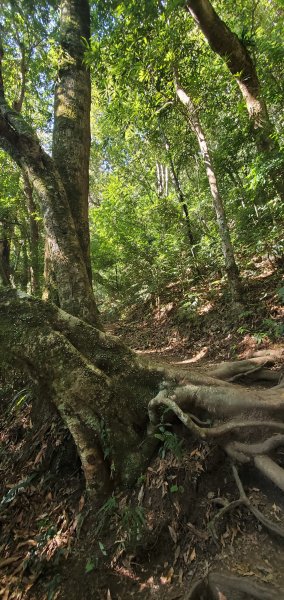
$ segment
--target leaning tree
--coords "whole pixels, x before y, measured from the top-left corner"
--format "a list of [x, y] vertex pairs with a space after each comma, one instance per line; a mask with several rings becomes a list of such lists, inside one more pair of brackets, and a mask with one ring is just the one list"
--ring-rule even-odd
[[[284, 491], [284, 471], [270, 455], [278, 447], [284, 444], [284, 391], [280, 384], [269, 390], [252, 390], [238, 386], [239, 379], [274, 379], [278, 375], [268, 370], [274, 356], [258, 356], [250, 360], [222, 365], [211, 372], [190, 371], [186, 373], [146, 364], [120, 341], [102, 330], [90, 282], [87, 213], [86, 207], [89, 136], [89, 73], [84, 65], [82, 38], [89, 35], [89, 8], [87, 0], [61, 0], [61, 38], [62, 52], [55, 104], [53, 158], [43, 149], [35, 133], [20, 114], [7, 104], [4, 93], [4, 81], [0, 74], [0, 143], [26, 174], [39, 195], [48, 244], [49, 258], [58, 292], [59, 306], [7, 288], [0, 293], [0, 336], [2, 360], [27, 371], [38, 388], [42, 403], [54, 406], [72, 435], [81, 461], [88, 491], [98, 503], [115, 486], [133, 484], [149, 462], [159, 442], [153, 434], [160, 420], [161, 412], [165, 407], [185, 425], [191, 435], [201, 439], [213, 440], [223, 447], [233, 464], [233, 472], [240, 495], [236, 505], [244, 504], [267, 529], [284, 537], [284, 531], [252, 506], [244, 491], [236, 466], [251, 464]], [[198, 597], [193, 589], [191, 598]], [[225, 584], [234, 587], [234, 581]]]

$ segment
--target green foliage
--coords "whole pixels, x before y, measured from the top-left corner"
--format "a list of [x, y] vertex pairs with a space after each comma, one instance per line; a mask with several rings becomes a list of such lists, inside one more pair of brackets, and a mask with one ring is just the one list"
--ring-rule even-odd
[[281, 301], [283, 305], [284, 303], [284, 287], [282, 287], [277, 290], [278, 299], [279, 298]]
[[184, 294], [185, 299], [180, 304], [177, 310], [176, 315], [176, 320], [179, 322], [186, 322], [195, 319], [197, 313], [197, 309], [200, 303], [199, 295], [195, 293], [189, 293]]
[[183, 446], [183, 440], [178, 438], [176, 434], [168, 430], [166, 425], [160, 424], [158, 427], [158, 432], [154, 433], [154, 437], [162, 442], [162, 444], [159, 450], [159, 454], [163, 459], [169, 451], [177, 458], [181, 458], [182, 454]]
[[280, 338], [284, 336], [284, 325], [282, 322], [278, 322], [270, 318], [267, 318], [263, 320], [261, 327], [263, 331], [262, 330], [262, 335], [265, 336], [269, 337], [272, 341], [276, 341], [280, 339]]
[[[284, 72], [283, 21], [280, 3], [275, 0], [271, 19], [271, 3], [265, 0], [255, 3], [218, 0], [215, 7], [220, 16], [239, 37], [253, 56], [274, 127], [273, 137], [280, 149], [267, 155], [257, 152], [244, 102], [240, 98], [239, 89], [224, 63], [212, 51], [180, 0], [110, 1], [90, 2], [92, 17], [92, 35], [90, 40], [83, 40], [86, 64], [91, 67], [93, 80], [92, 113], [92, 143], [90, 167], [90, 219], [92, 262], [97, 295], [103, 306], [126, 306], [139, 302], [157, 303], [166, 286], [175, 280], [185, 292], [183, 303], [179, 306], [177, 318], [180, 322], [195, 317], [194, 298], [186, 297], [192, 285], [205, 273], [216, 279], [223, 267], [220, 241], [202, 157], [183, 111], [176, 101], [172, 69], [177, 66], [181, 82], [190, 92], [208, 138], [218, 176], [234, 247], [241, 266], [245, 266], [255, 254], [281, 257], [284, 253], [282, 228], [284, 208], [271, 183], [271, 172], [283, 172], [283, 78]], [[46, 149], [51, 151], [51, 139], [54, 83], [60, 59], [57, 2], [50, 0], [10, 0], [1, 4], [0, 22], [4, 48], [3, 73], [7, 99], [11, 104], [18, 99], [21, 91], [22, 65], [24, 59], [26, 80], [22, 114], [37, 132]], [[13, 284], [27, 289], [28, 268], [31, 263], [29, 216], [24, 200], [23, 185], [19, 171], [1, 151], [0, 208], [0, 230], [9, 238]], [[172, 164], [176, 172], [187, 210], [194, 243], [189, 242], [188, 226], [173, 178]], [[40, 243], [42, 269], [44, 244]], [[37, 197], [35, 218], [39, 219]]]
[[145, 518], [143, 508], [139, 506], [125, 506], [121, 513], [121, 526], [122, 530], [126, 533], [129, 542], [137, 543], [142, 539], [142, 535], [145, 527]]
[[182, 486], [176, 485], [178, 484], [173, 484], [170, 488], [170, 492], [173, 493], [178, 493], [182, 494], [184, 491], [184, 487]]
[[107, 522], [116, 511], [118, 507], [117, 499], [116, 498], [114, 494], [111, 495], [105, 502], [101, 507], [97, 513], [99, 517], [98, 522], [98, 524], [96, 528], [96, 534], [98, 535], [104, 527], [106, 522]]
[[88, 559], [88, 560], [85, 567], [85, 573], [89, 573], [93, 571], [96, 565], [95, 562], [94, 562], [90, 559]]
[[31, 398], [32, 397], [31, 390], [27, 388], [23, 388], [23, 389], [16, 393], [13, 397], [9, 406], [9, 411], [13, 414], [19, 411]]
[[[178, 65], [181, 81], [189, 90], [199, 111], [211, 145], [234, 245], [241, 262], [256, 253], [274, 252], [274, 243], [282, 236], [283, 205], [271, 187], [270, 172], [281, 169], [283, 158], [280, 153], [265, 157], [257, 152], [252, 138], [245, 106], [239, 99], [238, 90], [226, 67], [204, 42], [204, 38], [179, 2], [155, 2], [135, 4], [127, 1], [111, 5], [107, 14], [104, 3], [97, 3], [95, 13], [96, 30], [86, 53], [86, 61], [90, 66], [95, 65], [94, 81], [96, 86], [93, 125], [95, 133], [94, 153], [97, 169], [92, 178], [96, 199], [92, 214], [92, 249], [94, 269], [102, 277], [98, 289], [102, 301], [108, 294], [122, 302], [153, 301], [170, 281], [177, 280], [184, 286], [194, 277], [197, 265], [201, 273], [210, 270], [213, 276], [222, 266], [219, 238], [202, 160], [185, 118], [176, 103], [173, 82], [173, 64]], [[281, 20], [275, 17], [275, 29], [271, 26], [270, 11], [267, 1], [261, 0], [256, 9], [244, 1], [237, 12], [234, 2], [219, 2], [217, 8], [221, 16], [255, 56], [265, 88], [264, 95], [272, 88], [271, 108], [276, 120], [275, 134], [281, 146], [283, 115], [279, 90], [274, 80], [281, 81], [282, 65]], [[195, 241], [194, 248], [188, 243], [184, 218], [170, 172], [170, 155], [173, 160], [186, 201]], [[167, 191], [158, 192], [156, 168], [157, 161], [169, 174]], [[191, 311], [186, 299], [178, 318], [185, 320]], [[171, 150], [166, 150], [165, 137]]]
[[279, 341], [284, 335], [284, 323], [276, 321], [271, 318], [265, 318], [260, 325], [257, 330], [252, 330], [247, 326], [240, 326], [237, 330], [238, 333], [243, 334], [249, 334], [254, 337], [257, 343], [258, 344], [262, 343], [265, 339], [269, 338], [272, 341]]

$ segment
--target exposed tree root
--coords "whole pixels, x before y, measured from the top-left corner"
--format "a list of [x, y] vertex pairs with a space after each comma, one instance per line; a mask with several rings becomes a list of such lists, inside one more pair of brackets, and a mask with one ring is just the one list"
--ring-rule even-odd
[[265, 455], [260, 455], [254, 457], [254, 463], [258, 470], [268, 478], [278, 487], [284, 492], [284, 470], [273, 460], [269, 457]]
[[220, 380], [225, 380], [229, 382], [233, 382], [238, 380], [245, 379], [251, 382], [262, 380], [263, 381], [275, 382], [278, 383], [279, 379], [279, 371], [272, 371], [267, 368], [273, 366], [279, 355], [266, 352], [268, 354], [255, 356], [249, 359], [225, 363], [221, 363], [208, 372], [211, 376]]
[[235, 481], [240, 495], [238, 499], [229, 503], [225, 500], [218, 498], [214, 499], [216, 504], [217, 500], [223, 504], [223, 507], [221, 509], [214, 517], [211, 521], [208, 526], [215, 540], [217, 540], [217, 537], [215, 527], [217, 522], [228, 512], [240, 506], [246, 506], [255, 517], [269, 532], [277, 535], [284, 539], [284, 527], [275, 523], [269, 519], [260, 511], [252, 505], [244, 490], [243, 485], [241, 481], [236, 467], [233, 464], [232, 468]]
[[184, 598], [187, 600], [269, 600], [284, 600], [284, 590], [279, 588], [274, 588], [258, 584], [243, 577], [239, 577], [228, 574], [212, 572], [204, 579], [193, 585], [188, 594]]
[[[174, 400], [165, 396], [163, 392], [160, 392], [155, 398], [151, 400], [148, 406], [149, 419], [152, 426], [158, 424], [160, 419], [158, 413], [154, 410], [159, 406], [163, 405], [172, 410], [184, 425], [192, 432], [202, 439], [213, 437], [220, 437], [233, 431], [250, 428], [272, 428], [280, 431], [284, 431], [284, 424], [277, 421], [272, 421], [256, 420], [244, 421], [232, 420], [222, 424], [210, 427], [199, 427], [195, 421], [194, 423], [193, 417], [181, 410]], [[149, 434], [154, 430], [149, 426]]]
[[[280, 433], [267, 437], [269, 431], [278, 432], [284, 432], [284, 423], [282, 419], [277, 420], [266, 418], [272, 411], [277, 417], [281, 407], [283, 412], [284, 407], [280, 392], [270, 396], [269, 405], [265, 400], [251, 395], [246, 396], [246, 391], [234, 387], [229, 389], [220, 387], [207, 388], [207, 395], [203, 386], [187, 385], [174, 388], [166, 387], [159, 392], [157, 396], [149, 402], [148, 411], [150, 424], [148, 433], [151, 433], [160, 420], [160, 408], [163, 406], [171, 410], [192, 434], [202, 439], [218, 438], [218, 443], [223, 446], [228, 455], [236, 461], [243, 464], [253, 462], [258, 470], [272, 481], [282, 490], [284, 490], [284, 470], [266, 455], [284, 443], [284, 435]], [[207, 422], [196, 418], [192, 413], [185, 412], [182, 408], [206, 409], [211, 418], [211, 426], [207, 427]], [[253, 430], [253, 436], [262, 438], [256, 443], [252, 444], [239, 440], [240, 436], [251, 439], [250, 435]], [[242, 419], [236, 418], [237, 409], [242, 412]], [[228, 434], [233, 434], [235, 439], [228, 442]], [[260, 414], [260, 418], [254, 417]], [[224, 422], [224, 412], [226, 420]]]
[[231, 452], [233, 453], [230, 455], [234, 457], [234, 451], [242, 453], [246, 456], [246, 463], [250, 456], [262, 455], [272, 451], [280, 446], [284, 445], [284, 435], [278, 434], [266, 439], [263, 443], [250, 444], [246, 444], [239, 442], [234, 441], [226, 445], [226, 450], [228, 454]]
[[[273, 364], [276, 357], [268, 352], [248, 360], [221, 365], [210, 373], [191, 370], [185, 376], [184, 372], [147, 365], [116, 338], [107, 335], [52, 305], [18, 293], [14, 290], [7, 290], [0, 295], [0, 342], [2, 350], [1, 360], [26, 369], [36, 385], [45, 390], [45, 398], [55, 406], [72, 435], [82, 463], [88, 489], [96, 491], [99, 503], [110, 485], [133, 484], [149, 462], [159, 441], [152, 434], [160, 420], [161, 409], [167, 407], [196, 438], [217, 440], [232, 459], [243, 464], [250, 462], [264, 475], [284, 491], [284, 471], [267, 455], [284, 443], [284, 389], [281, 384], [270, 390], [245, 389], [231, 382], [242, 378], [262, 378], [276, 382], [275, 375], [266, 367]], [[235, 589], [244, 590], [243, 598], [284, 599], [284, 594], [235, 578], [212, 574], [199, 594], [193, 591], [189, 598], [221, 598], [219, 591], [232, 600], [236, 598]], [[271, 522], [249, 502], [234, 466], [234, 474], [240, 495], [239, 499], [222, 506], [218, 518], [237, 506], [246, 506], [259, 522], [271, 532], [284, 538], [283, 528]], [[147, 407], [150, 424], [147, 436]]]
[[[159, 423], [160, 418], [157, 409], [158, 408], [163, 405], [172, 411], [188, 429], [202, 439], [209, 437], [217, 437], [222, 436], [233, 431], [249, 428], [271, 428], [280, 431], [284, 431], [284, 423], [277, 421], [271, 421], [259, 419], [243, 420], [232, 420], [222, 424], [210, 427], [201, 427], [197, 425], [197, 421], [194, 416], [184, 412], [173, 398], [176, 398], [177, 396], [168, 397], [166, 391], [161, 391], [158, 395], [149, 402], [148, 409], [149, 419], [152, 427]], [[182, 393], [183, 388], [180, 388], [177, 394]], [[149, 434], [153, 430], [150, 426], [149, 428]], [[247, 445], [243, 444], [243, 448]]]

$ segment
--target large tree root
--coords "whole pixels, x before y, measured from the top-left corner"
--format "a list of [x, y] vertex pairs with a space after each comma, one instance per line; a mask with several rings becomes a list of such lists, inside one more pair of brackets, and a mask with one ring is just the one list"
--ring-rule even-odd
[[194, 584], [187, 595], [184, 598], [184, 600], [266, 600], [284, 600], [284, 589], [270, 587], [258, 584], [243, 577], [239, 577], [228, 574], [212, 572], [204, 579]]
[[[177, 387], [167, 385], [149, 402], [148, 411], [150, 424], [149, 433], [154, 431], [161, 418], [161, 409], [165, 408], [171, 411], [195, 437], [202, 439], [212, 439], [217, 440], [234, 462], [239, 462], [244, 465], [251, 463], [264, 475], [283, 491], [284, 489], [284, 471], [268, 454], [275, 451], [284, 444], [283, 400], [282, 391], [278, 387], [264, 395], [248, 391], [236, 386], [223, 386], [219, 383], [203, 386], [196, 382]], [[234, 576], [210, 573], [205, 580], [196, 583], [186, 597], [189, 600], [248, 600], [254, 599], [267, 600], [284, 599], [284, 590], [267, 587]], [[242, 506], [248, 509], [261, 525], [271, 534], [284, 538], [284, 527], [268, 518], [252, 504], [245, 492], [236, 467], [233, 465], [233, 474], [239, 493], [239, 498], [230, 502], [221, 498], [214, 498], [213, 502], [221, 504], [221, 508], [208, 525], [215, 543], [219, 542], [215, 526], [226, 513]], [[260, 373], [262, 368], [253, 366], [249, 370], [247, 364], [240, 368], [241, 375]], [[233, 368], [226, 372], [231, 380], [235, 379]], [[202, 419], [196, 419], [195, 413], [200, 416], [202, 410]], [[210, 423], [204, 420], [204, 411]], [[256, 440], [251, 444], [250, 439]]]
[[[185, 395], [189, 401], [192, 397], [194, 404], [198, 406], [198, 389], [193, 396], [192, 391], [193, 386], [186, 386], [173, 391], [175, 392], [169, 398], [167, 389], [161, 390], [156, 397], [149, 402], [148, 410], [150, 425], [148, 431], [152, 434], [160, 420], [159, 408], [163, 406], [172, 411], [192, 434], [202, 439], [219, 438], [219, 442], [230, 457], [239, 462], [243, 463], [247, 463], [253, 460], [255, 466], [258, 470], [272, 481], [277, 486], [284, 491], [284, 470], [266, 454], [280, 446], [284, 446], [284, 435], [280, 434], [271, 437], [271, 436], [256, 444], [244, 443], [238, 441], [228, 442], [227, 437], [230, 432], [237, 436], [244, 431], [249, 430], [253, 430], [257, 436], [261, 432], [266, 432], [272, 429], [274, 431], [284, 431], [284, 423], [279, 421], [273, 420], [246, 418], [242, 420], [234, 418], [221, 424], [205, 427], [198, 425], [192, 415], [185, 412], [179, 407], [178, 400], [184, 404]], [[210, 408], [212, 416], [218, 411], [218, 404], [211, 402], [211, 406], [208, 406], [208, 413]], [[204, 408], [203, 396], [201, 396], [201, 403]]]
[[[186, 375], [182, 372], [145, 364], [119, 340], [98, 330], [52, 305], [18, 293], [14, 289], [0, 293], [0, 338], [3, 360], [27, 369], [35, 383], [47, 391], [45, 396], [54, 404], [74, 438], [85, 474], [88, 487], [104, 487], [111, 474], [115, 482], [133, 482], [147, 464], [157, 443], [157, 439], [147, 435], [147, 405], [152, 428], [159, 420], [159, 410], [161, 406], [169, 407], [194, 435], [201, 438], [215, 438], [225, 448], [229, 442], [249, 444], [251, 430], [256, 443], [263, 443], [275, 433], [284, 435], [284, 389], [249, 390], [216, 378], [233, 378], [239, 373], [257, 372], [273, 362], [274, 356], [258, 356], [248, 361], [238, 361], [228, 366], [215, 369], [214, 376], [194, 370]], [[281, 467], [276, 468], [273, 463], [263, 459], [271, 449], [258, 453], [245, 447], [228, 447], [228, 453], [234, 453], [236, 457], [246, 457], [283, 489]], [[282, 438], [278, 436], [277, 443], [282, 443]]]
[[274, 365], [277, 359], [283, 359], [283, 355], [282, 351], [258, 351], [249, 359], [230, 362], [225, 363], [221, 363], [210, 370], [208, 372], [211, 376], [221, 380], [225, 380], [231, 382], [242, 379], [246, 379], [251, 382], [260, 380], [279, 383], [279, 371], [272, 371], [265, 367], [270, 367]]
[[[111, 485], [132, 485], [148, 464], [158, 443], [157, 437], [147, 434], [147, 407], [150, 422], [149, 433], [153, 433], [159, 422], [162, 408], [170, 409], [196, 438], [216, 440], [234, 460], [243, 464], [252, 462], [261, 473], [268, 477], [283, 490], [284, 486], [284, 472], [268, 454], [284, 444], [284, 388], [278, 386], [266, 391], [246, 389], [232, 383], [240, 378], [262, 378], [277, 381], [267, 367], [274, 362], [275, 356], [267, 355], [219, 367], [210, 373], [191, 370], [185, 377], [184, 372], [147, 365], [115, 337], [107, 335], [52, 305], [18, 293], [14, 290], [8, 290], [0, 294], [0, 341], [2, 352], [0, 360], [27, 370], [35, 384], [45, 391], [44, 397], [55, 406], [73, 436], [82, 464], [88, 489], [98, 493], [98, 503]], [[189, 598], [220, 598], [219, 590], [231, 600], [236, 599], [235, 588], [244, 589], [244, 598], [277, 599], [284, 595], [238, 579], [236, 586], [235, 578], [210, 575], [206, 589], [202, 587], [200, 594], [193, 592]], [[245, 505], [266, 528], [282, 536], [282, 531], [251, 505], [243, 490], [239, 486], [240, 496], [229, 508]], [[230, 509], [223, 506], [219, 515]]]

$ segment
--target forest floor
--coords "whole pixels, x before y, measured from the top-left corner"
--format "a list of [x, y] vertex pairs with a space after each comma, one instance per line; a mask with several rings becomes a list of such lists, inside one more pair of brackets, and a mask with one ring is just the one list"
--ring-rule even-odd
[[[31, 390], [17, 377], [11, 383], [11, 374], [4, 374], [1, 405], [0, 484], [1, 491], [0, 514], [0, 597], [4, 600], [119, 600], [133, 598], [144, 600], [185, 599], [192, 582], [204, 576], [212, 569], [226, 571], [269, 584], [277, 584], [284, 588], [284, 541], [270, 535], [243, 506], [228, 513], [218, 521], [214, 521], [219, 509], [214, 499], [221, 498], [229, 501], [237, 498], [238, 494], [229, 463], [219, 446], [184, 436], [184, 431], [177, 425], [172, 428], [169, 435], [161, 428], [161, 446], [158, 454], [133, 490], [112, 495], [95, 515], [85, 500], [82, 474], [68, 433], [58, 421], [33, 426], [31, 420]], [[282, 274], [263, 263], [260, 269], [246, 282], [242, 309], [237, 311], [230, 308], [220, 287], [211, 288], [206, 284], [197, 290], [191, 289], [187, 301], [178, 285], [169, 286], [160, 299], [125, 310], [123, 320], [108, 322], [107, 329], [118, 335], [131, 347], [151, 361], [170, 364], [185, 370], [192, 366], [204, 370], [216, 362], [249, 357], [256, 348], [284, 348], [284, 299]], [[251, 502], [276, 523], [284, 523], [284, 494], [248, 468], [240, 474]], [[281, 361], [275, 368], [283, 368]]]

